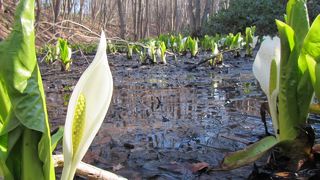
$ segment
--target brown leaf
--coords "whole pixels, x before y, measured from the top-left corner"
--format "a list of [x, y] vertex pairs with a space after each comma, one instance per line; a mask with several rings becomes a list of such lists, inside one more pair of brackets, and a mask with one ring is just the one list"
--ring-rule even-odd
[[320, 144], [316, 144], [312, 147], [312, 151], [315, 153], [320, 153]]
[[284, 178], [290, 177], [291, 173], [289, 172], [279, 172], [275, 174], [275, 175], [279, 177]]
[[192, 164], [192, 172], [195, 173], [200, 171], [204, 169], [209, 167], [209, 164], [205, 162], [199, 162], [201, 163], [196, 163]]
[[117, 171], [125, 167], [123, 166], [119, 163], [119, 164], [112, 167], [113, 171]]

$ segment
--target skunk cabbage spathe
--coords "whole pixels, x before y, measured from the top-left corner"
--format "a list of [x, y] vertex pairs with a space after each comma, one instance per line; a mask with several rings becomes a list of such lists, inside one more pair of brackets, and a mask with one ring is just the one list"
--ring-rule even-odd
[[99, 129], [104, 119], [111, 101], [113, 85], [112, 75], [108, 63], [106, 52], [106, 39], [104, 33], [102, 33], [96, 56], [93, 61], [80, 78], [71, 96], [66, 119], [64, 136], [63, 141], [63, 153], [65, 162], [62, 177], [63, 180], [68, 180], [73, 179], [77, 166], [85, 154]]

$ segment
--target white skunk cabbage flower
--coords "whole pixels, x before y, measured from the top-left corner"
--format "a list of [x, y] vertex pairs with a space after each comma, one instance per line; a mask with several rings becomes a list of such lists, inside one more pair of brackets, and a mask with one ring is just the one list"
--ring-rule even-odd
[[185, 37], [181, 40], [181, 44], [185, 44], [188, 38], [186, 37]]
[[72, 56], [72, 50], [69, 46], [68, 49], [68, 55], [67, 59], [70, 60]]
[[84, 156], [99, 129], [104, 119], [111, 101], [113, 85], [112, 75], [108, 63], [106, 52], [106, 41], [105, 34], [102, 32], [100, 41], [96, 55], [93, 61], [80, 78], [70, 98], [64, 131], [63, 145], [64, 167], [61, 180], [72, 180], [78, 165]]
[[217, 43], [214, 43], [214, 48], [212, 49], [213, 55], [218, 55], [219, 53], [218, 47]]
[[277, 132], [279, 124], [278, 120], [277, 105], [277, 97], [279, 93], [279, 83], [280, 77], [279, 79], [280, 69], [280, 57], [281, 53], [280, 46], [280, 40], [277, 36], [272, 39], [271, 37], [265, 37], [257, 54], [255, 60], [253, 64], [253, 73], [257, 80], [259, 81], [261, 88], [267, 96], [270, 112], [272, 119], [273, 127], [275, 131], [276, 136], [278, 136]]
[[253, 39], [252, 46], [253, 50], [256, 46], [258, 42], [259, 38], [258, 36], [254, 36]]
[[162, 49], [158, 48], [156, 50], [157, 57], [160, 58], [161, 58], [161, 50]]

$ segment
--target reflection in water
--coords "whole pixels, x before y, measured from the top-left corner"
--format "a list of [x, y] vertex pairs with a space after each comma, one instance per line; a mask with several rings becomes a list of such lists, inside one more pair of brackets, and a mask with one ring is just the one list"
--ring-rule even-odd
[[[258, 136], [264, 133], [264, 128], [259, 118], [259, 103], [257, 99], [262, 93], [255, 87], [250, 87], [254, 80], [251, 70], [251, 62], [245, 62], [241, 64], [234, 62], [236, 68], [229, 67], [220, 68], [215, 71], [209, 68], [200, 67], [196, 70], [191, 72], [185, 70], [185, 65], [182, 61], [173, 66], [169, 65], [165, 66], [160, 65], [132, 68], [136, 62], [116, 59], [121, 56], [110, 57], [115, 86], [112, 102], [104, 122], [85, 158], [85, 161], [108, 170], [120, 164], [133, 171], [147, 169], [147, 172], [140, 172], [148, 178], [151, 170], [161, 171], [154, 162], [160, 163], [173, 161], [192, 162], [202, 161], [214, 165], [218, 165], [225, 153], [243, 148], [247, 145], [234, 139], [243, 139], [247, 142], [257, 141]], [[46, 86], [47, 99], [49, 103], [49, 113], [53, 125], [63, 124], [65, 119], [66, 107], [61, 108], [64, 104], [61, 95], [72, 92], [64, 90], [60, 92], [61, 87], [66, 85], [71, 86], [75, 84], [83, 66], [81, 65], [78, 72], [73, 73], [75, 78], [59, 81], [63, 77], [70, 77], [70, 75], [53, 76]], [[222, 177], [237, 177], [240, 173], [236, 173], [229, 176], [218, 176]], [[245, 93], [249, 91], [253, 92], [251, 97]], [[243, 87], [244, 83], [247, 85], [245, 91]], [[247, 176], [241, 172], [241, 177]], [[51, 88], [52, 83], [57, 85]], [[57, 111], [58, 106], [62, 111]], [[166, 171], [166, 175], [171, 174]], [[184, 179], [177, 175], [179, 179]]]
[[[231, 129], [237, 131], [237, 128], [243, 128], [241, 122], [245, 122], [247, 115], [254, 116], [259, 116], [257, 109], [259, 103], [254, 99], [232, 100], [239, 93], [237, 87], [225, 81], [213, 81], [212, 85], [200, 84], [196, 86], [191, 86], [176, 88], [156, 88], [145, 86], [139, 86], [131, 85], [115, 88], [111, 107], [108, 113], [107, 122], [103, 125], [105, 130], [116, 140], [122, 142], [129, 142], [135, 144], [148, 144], [148, 147], [153, 148], [167, 149], [171, 148], [176, 149], [190, 145], [190, 143], [202, 144], [207, 145], [212, 143], [217, 144], [216, 139], [221, 134], [226, 133], [230, 133], [230, 125], [236, 126]], [[130, 134], [139, 134], [144, 138], [135, 139], [129, 138]], [[223, 88], [228, 84], [228, 88]], [[245, 127], [252, 128], [249, 125]], [[227, 143], [226, 146], [231, 145]]]

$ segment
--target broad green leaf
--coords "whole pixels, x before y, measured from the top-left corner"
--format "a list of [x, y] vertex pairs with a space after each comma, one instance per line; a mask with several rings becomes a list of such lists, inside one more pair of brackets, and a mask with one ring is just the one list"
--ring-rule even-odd
[[289, 0], [289, 2], [287, 4], [287, 24], [292, 27], [296, 35], [295, 37], [297, 41], [296, 40], [296, 45], [300, 47], [301, 47], [302, 44], [305, 37], [308, 32], [309, 28], [309, 21], [306, 3], [306, 0]]
[[255, 161], [261, 157], [269, 150], [275, 146], [278, 142], [275, 137], [272, 136], [268, 136], [257, 142], [249, 146], [245, 149], [232, 153], [226, 156], [223, 161], [221, 167], [224, 170], [229, 170], [237, 168], [246, 165]]
[[59, 142], [63, 137], [64, 132], [64, 128], [63, 127], [59, 127], [57, 132], [52, 135], [51, 138], [51, 148], [53, 152]]
[[8, 96], [8, 94], [6, 90], [2, 84], [1, 80], [0, 83], [0, 108], [1, 106], [0, 111], [0, 129], [1, 129], [5, 122], [6, 118], [8, 115], [11, 108], [11, 105], [10, 100]]
[[299, 65], [303, 66], [303, 60], [300, 55], [301, 50], [301, 46], [296, 43], [299, 39], [296, 34], [291, 27], [284, 23], [277, 21], [278, 28], [281, 41], [281, 61], [280, 78], [279, 105], [279, 118], [280, 140], [291, 140], [296, 138], [299, 133], [297, 127], [299, 127], [306, 123], [306, 121], [308, 110], [312, 96], [312, 90], [308, 84], [308, 76]]
[[[320, 59], [320, 34], [319, 30], [320, 26], [320, 16], [318, 16], [313, 23], [309, 31], [304, 40], [301, 51], [300, 50], [299, 65], [300, 71], [302, 75], [298, 87], [298, 99], [300, 115], [300, 119], [305, 118], [309, 110], [308, 104], [310, 104], [314, 90], [318, 98], [320, 95], [320, 89], [318, 83], [315, 81], [320, 81], [320, 79], [316, 79], [316, 75], [318, 75], [316, 71], [317, 67], [312, 65], [314, 59], [318, 63]], [[313, 70], [316, 74], [312, 73]]]
[[294, 36], [294, 32], [292, 28], [283, 22], [278, 20], [276, 20], [276, 24], [278, 28], [279, 34], [281, 41], [281, 65], [279, 66], [283, 67], [286, 66], [287, 63], [290, 55], [295, 45]]
[[311, 77], [311, 81], [313, 85], [315, 92], [316, 96], [319, 97], [320, 97], [320, 78], [319, 73], [320, 63], [317, 63], [314, 58], [308, 54], [306, 55], [306, 59], [308, 66], [309, 72]]
[[302, 53], [307, 54], [313, 58], [314, 58], [317, 63], [320, 63], [320, 14], [314, 21], [304, 41], [302, 52]]
[[46, 179], [44, 172], [42, 168], [43, 161], [39, 161], [38, 148], [38, 142], [39, 142], [42, 135], [42, 133], [38, 131], [35, 131], [30, 129], [24, 128], [24, 131], [21, 137], [22, 139], [22, 143], [21, 148], [20, 150], [22, 154], [21, 163], [23, 168], [21, 170], [21, 179], [25, 179], [25, 180], [37, 178], [35, 179]]
[[[12, 32], [7, 39], [0, 43], [0, 80], [1, 88], [4, 89], [5, 95], [2, 92], [0, 98], [11, 99], [5, 102], [11, 105], [6, 104], [10, 109], [5, 118], [5, 126], [1, 128], [0, 136], [7, 136], [8, 153], [0, 160], [6, 163], [8, 170], [12, 174], [5, 174], [4, 177], [14, 177], [14, 179], [28, 179], [26, 172], [32, 174], [32, 169], [43, 169], [38, 173], [43, 173], [43, 178], [40, 177], [36, 179], [55, 179], [54, 171], [51, 156], [51, 151], [48, 120], [43, 87], [39, 69], [37, 63], [35, 52], [34, 21], [34, 0], [21, 0], [16, 11], [14, 27]], [[36, 148], [33, 152], [30, 151], [22, 152], [24, 140], [22, 136], [13, 135], [17, 128], [22, 132], [30, 132], [38, 137], [30, 139]], [[27, 156], [33, 156], [34, 160], [28, 163], [24, 160], [28, 160]], [[35, 166], [29, 166], [31, 162]], [[5, 113], [0, 115], [4, 117]], [[35, 152], [38, 155], [34, 156]]]

